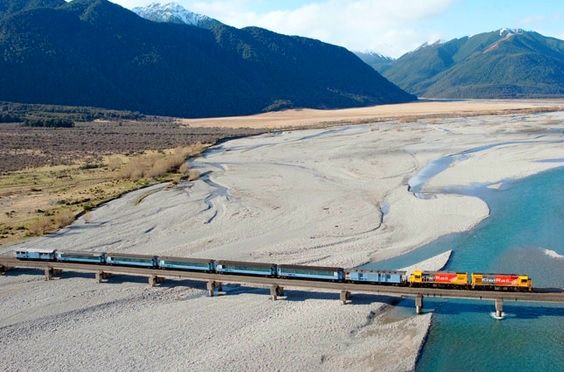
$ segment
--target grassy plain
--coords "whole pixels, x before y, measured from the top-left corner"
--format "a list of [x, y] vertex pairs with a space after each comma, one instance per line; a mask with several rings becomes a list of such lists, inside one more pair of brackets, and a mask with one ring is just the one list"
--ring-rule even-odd
[[556, 111], [564, 110], [564, 99], [540, 100], [529, 99], [531, 100], [487, 100], [421, 101], [408, 103], [333, 110], [297, 109], [246, 116], [196, 119], [182, 119], [176, 120], [181, 124], [195, 128], [210, 127], [219, 128], [282, 128], [286, 129], [315, 128], [347, 124], [357, 124], [397, 120], [401, 122], [412, 122], [422, 119], [477, 116], [486, 115], [517, 114]]
[[77, 215], [85, 213], [87, 219], [89, 210], [126, 192], [160, 182], [171, 181], [175, 183], [182, 179], [194, 180], [199, 175], [187, 167], [186, 158], [198, 154], [208, 146], [199, 144], [169, 150], [159, 151], [148, 151], [132, 156], [120, 154], [100, 157], [96, 160], [78, 161], [69, 165], [58, 165], [37, 167], [4, 173], [0, 178], [0, 208], [3, 212], [0, 216], [0, 244], [10, 243], [29, 236], [36, 236], [55, 231], [71, 223]]

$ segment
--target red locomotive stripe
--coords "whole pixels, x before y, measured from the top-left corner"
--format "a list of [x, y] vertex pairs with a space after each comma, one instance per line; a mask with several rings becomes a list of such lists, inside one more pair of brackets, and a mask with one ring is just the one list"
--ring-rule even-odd
[[450, 283], [457, 280], [457, 276], [456, 274], [446, 273], [437, 273], [435, 276], [435, 282], [442, 283]]
[[516, 285], [518, 282], [518, 276], [508, 275], [496, 275], [495, 278], [495, 283], [496, 285], [505, 286]]

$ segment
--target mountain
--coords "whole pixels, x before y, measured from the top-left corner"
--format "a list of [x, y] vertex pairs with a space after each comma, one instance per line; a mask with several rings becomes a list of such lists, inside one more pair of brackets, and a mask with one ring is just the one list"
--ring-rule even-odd
[[66, 2], [63, 0], [0, 0], [0, 18], [20, 11], [39, 8], [51, 8], [59, 6], [64, 4]]
[[377, 71], [382, 74], [384, 72], [392, 66], [395, 60], [393, 58], [385, 56], [381, 54], [373, 52], [355, 52], [356, 55], [367, 64], [373, 68]]
[[411, 101], [416, 98], [392, 84], [346, 49], [307, 38], [286, 36], [255, 27], [239, 29], [220, 24], [210, 29], [205, 29], [183, 24], [150, 22], [125, 9], [105, 0], [75, 0], [69, 3], [56, 2], [50, 7], [31, 8], [13, 13], [0, 19], [0, 100], [21, 102], [95, 106], [154, 114], [190, 117], [202, 117], [249, 114], [278, 109], [306, 107], [315, 108], [339, 108]]
[[190, 25], [198, 27], [207, 28], [213, 27], [221, 23], [220, 22], [210, 17], [192, 12], [188, 10], [176, 3], [169, 3], [163, 4], [157, 3], [153, 3], [145, 7], [136, 7], [131, 10], [141, 17], [156, 22], [165, 22]]
[[414, 51], [408, 53], [393, 62], [392, 66], [382, 71], [384, 76], [405, 90], [419, 96], [443, 98], [495, 98], [564, 96], [564, 41], [539, 34], [535, 32], [519, 30], [502, 29], [495, 31], [429, 45], [425, 44]]

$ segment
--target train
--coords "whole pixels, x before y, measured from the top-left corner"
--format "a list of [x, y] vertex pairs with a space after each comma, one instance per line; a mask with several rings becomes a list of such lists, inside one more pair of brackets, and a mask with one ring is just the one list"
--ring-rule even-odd
[[417, 287], [486, 290], [532, 291], [533, 287], [532, 279], [528, 275], [520, 274], [476, 273], [415, 270], [409, 274], [405, 271], [397, 270], [369, 270], [357, 268], [347, 269], [337, 267], [281, 264], [207, 259], [118, 253], [64, 251], [43, 249], [27, 250], [16, 250], [16, 259], [23, 260], [61, 262], [136, 267], [165, 270], [174, 270], [234, 275], [256, 276], [274, 278], [324, 281], [347, 283], [357, 283]]

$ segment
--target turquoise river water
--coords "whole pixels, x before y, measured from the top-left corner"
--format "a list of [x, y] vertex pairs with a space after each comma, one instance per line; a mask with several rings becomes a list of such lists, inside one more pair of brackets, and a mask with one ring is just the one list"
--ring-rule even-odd
[[[505, 185], [499, 190], [491, 190], [483, 187], [461, 190], [448, 190], [448, 192], [477, 195], [488, 203], [492, 214], [472, 231], [448, 235], [405, 255], [381, 262], [368, 264], [371, 268], [404, 267], [452, 248], [453, 254], [445, 269], [450, 271], [526, 273], [533, 278], [536, 287], [564, 288], [564, 168], [561, 167]], [[504, 307], [505, 316], [503, 320], [496, 320], [491, 317], [494, 307], [493, 301], [438, 300], [425, 299], [424, 308], [435, 315], [425, 344], [416, 366], [418, 371], [564, 371], [564, 309], [561, 305], [541, 305], [529, 303], [505, 302]], [[394, 310], [397, 316], [413, 315], [413, 301], [405, 300]]]

